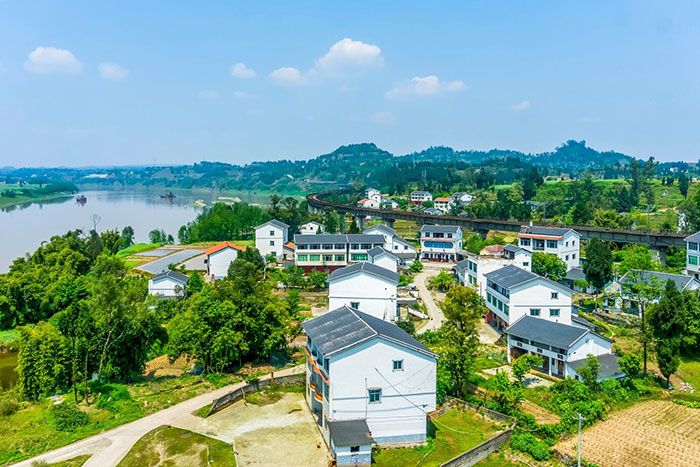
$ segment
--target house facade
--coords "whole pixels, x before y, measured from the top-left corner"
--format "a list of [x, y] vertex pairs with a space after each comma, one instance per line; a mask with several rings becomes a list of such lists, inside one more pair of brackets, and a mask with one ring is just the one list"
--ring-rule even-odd
[[572, 295], [571, 290], [558, 283], [513, 265], [508, 265], [485, 275], [486, 283], [486, 306], [489, 311], [485, 319], [499, 330], [503, 330], [522, 317], [531, 316], [545, 320], [563, 324], [570, 325], [572, 314]]
[[513, 265], [518, 267], [527, 271], [531, 271], [531, 253], [519, 247], [512, 245], [507, 245], [495, 254], [488, 254], [486, 253], [477, 255], [468, 252], [466, 258], [458, 262], [454, 268], [458, 281], [461, 285], [470, 286], [478, 290], [479, 295], [486, 300], [486, 274], [497, 270], [509, 265]]
[[473, 200], [474, 196], [471, 194], [464, 192], [457, 192], [453, 194], [452, 194], [451, 198], [456, 201], [458, 200], [460, 202], [464, 205], [466, 205], [470, 204]]
[[299, 230], [300, 234], [305, 235], [311, 235], [315, 234], [324, 233], [325, 229], [324, 225], [316, 221], [310, 221], [310, 222], [303, 224], [299, 226]]
[[439, 197], [434, 199], [434, 208], [438, 209], [443, 213], [447, 213], [451, 207], [454, 203], [452, 197]]
[[425, 202], [433, 200], [432, 194], [426, 191], [412, 191], [410, 194], [410, 204], [421, 205]]
[[363, 233], [371, 235], [382, 235], [384, 238], [384, 249], [394, 254], [399, 260], [399, 265], [402, 267], [408, 267], [417, 257], [417, 250], [415, 246], [403, 238], [397, 235], [394, 229], [384, 224], [376, 224], [365, 229]]
[[329, 309], [333, 310], [346, 305], [377, 318], [392, 322], [396, 321], [398, 316], [397, 293], [397, 288], [399, 281], [399, 274], [375, 264], [366, 261], [335, 270], [328, 275], [329, 297]]
[[522, 226], [518, 238], [518, 246], [531, 252], [538, 252], [556, 255], [559, 258], [566, 264], [568, 269], [580, 266], [580, 234], [573, 229], [548, 227], [530, 226]]
[[543, 358], [543, 366], [539, 370], [554, 377], [562, 378], [569, 377], [580, 379], [577, 370], [584, 365], [588, 355], [594, 355], [600, 362], [599, 380], [610, 378], [620, 378], [624, 376], [617, 363], [617, 356], [612, 354], [612, 341], [596, 333], [593, 326], [589, 323], [574, 320], [569, 324], [560, 323], [532, 316], [522, 316], [505, 330], [508, 348], [507, 358], [509, 363], [525, 354], [534, 354]]
[[380, 235], [356, 234], [331, 234], [301, 235], [297, 234], [294, 238], [295, 250], [295, 264], [308, 272], [314, 269], [331, 271], [355, 263], [369, 261], [368, 251], [375, 247], [384, 245], [384, 237]]
[[212, 280], [216, 280], [224, 278], [227, 276], [230, 263], [234, 261], [237, 257], [239, 252], [244, 251], [244, 248], [229, 242], [220, 242], [220, 243], [205, 250], [206, 258], [207, 276]]
[[272, 220], [255, 227], [256, 248], [264, 258], [272, 254], [277, 258], [282, 259], [284, 255], [284, 244], [288, 242], [288, 225], [277, 220]]
[[[306, 399], [326, 442], [337, 457], [341, 452], [333, 447], [346, 447], [357, 455], [354, 463], [363, 465], [371, 463], [371, 457], [358, 458], [361, 452], [369, 453], [362, 440], [380, 445], [413, 445], [425, 442], [427, 433], [427, 414], [436, 408], [436, 355], [408, 334], [393, 324], [346, 306], [306, 321], [302, 324], [307, 336]], [[364, 420], [368, 433], [347, 434], [356, 444], [343, 443], [338, 421], [355, 421], [346, 427], [353, 431], [362, 429]]]
[[686, 290], [691, 291], [700, 289], [700, 280], [692, 276], [680, 274], [676, 274], [653, 271], [631, 270], [619, 279], [619, 283], [620, 291], [619, 296], [615, 298], [614, 308], [627, 313], [638, 315], [639, 309], [637, 299], [637, 295], [634, 290], [634, 284], [644, 282], [659, 288], [658, 297], [652, 299], [649, 303], [657, 303], [663, 294], [666, 282], [670, 280], [675, 283], [677, 289], [681, 292]]
[[165, 298], [174, 298], [179, 296], [184, 296], [186, 293], [189, 276], [170, 270], [154, 275], [148, 282], [148, 293], [153, 296], [157, 296]]
[[393, 272], [398, 273], [400, 263], [400, 259], [391, 252], [381, 247], [376, 247], [368, 251], [369, 258], [369, 262], [376, 265]]
[[699, 264], [700, 254], [700, 232], [698, 232], [685, 238], [686, 246], [686, 274], [695, 277], [696, 279], [700, 278], [700, 268]]
[[426, 225], [421, 226], [421, 259], [428, 261], [441, 261], [452, 262], [457, 260], [457, 255], [458, 251], [462, 250], [462, 231], [460, 227], [456, 226]]

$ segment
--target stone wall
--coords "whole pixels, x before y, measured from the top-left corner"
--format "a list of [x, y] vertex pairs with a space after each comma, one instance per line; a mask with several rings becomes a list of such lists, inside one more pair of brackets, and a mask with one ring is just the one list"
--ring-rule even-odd
[[219, 398], [212, 401], [212, 405], [206, 416], [207, 417], [217, 412], [242, 399], [247, 394], [253, 393], [272, 384], [279, 386], [285, 386], [297, 384], [305, 384], [305, 373], [297, 374], [279, 377], [274, 377], [274, 382], [268, 379], [262, 380], [258, 382], [245, 385]]

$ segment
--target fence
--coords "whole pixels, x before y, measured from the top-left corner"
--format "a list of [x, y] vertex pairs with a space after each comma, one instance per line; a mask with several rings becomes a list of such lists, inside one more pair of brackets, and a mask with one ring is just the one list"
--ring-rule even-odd
[[272, 384], [279, 386], [285, 386], [297, 384], [304, 384], [306, 376], [304, 373], [275, 377], [274, 380], [268, 379], [261, 380], [257, 382], [247, 384], [213, 401], [210, 409], [206, 416], [207, 417], [217, 412], [242, 399], [245, 395], [256, 392]]
[[489, 409], [485, 407], [476, 405], [457, 399], [447, 396], [447, 401], [440, 410], [431, 414], [431, 419], [435, 418], [447, 412], [456, 406], [460, 406], [484, 415], [495, 420], [508, 423], [508, 428], [488, 440], [440, 465], [440, 467], [469, 467], [474, 465], [487, 457], [492, 453], [501, 448], [509, 439], [517, 423], [514, 418]]

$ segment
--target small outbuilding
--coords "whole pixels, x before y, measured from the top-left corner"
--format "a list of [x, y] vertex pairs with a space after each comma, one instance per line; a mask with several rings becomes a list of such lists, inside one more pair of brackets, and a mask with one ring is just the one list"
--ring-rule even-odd
[[186, 293], [187, 284], [190, 278], [186, 275], [172, 270], [168, 270], [155, 275], [148, 281], [148, 290], [150, 295], [154, 296], [158, 296], [166, 298], [174, 298], [179, 296], [178, 291], [183, 295]]

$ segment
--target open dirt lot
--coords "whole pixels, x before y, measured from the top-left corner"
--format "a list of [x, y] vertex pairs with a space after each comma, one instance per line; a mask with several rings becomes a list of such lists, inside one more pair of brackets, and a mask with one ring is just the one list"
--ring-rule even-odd
[[234, 444], [237, 452], [239, 465], [252, 466], [262, 466], [275, 465], [321, 467], [327, 466], [328, 456], [326, 447], [314, 420], [303, 399], [303, 393], [283, 393], [277, 402], [257, 405], [240, 401], [221, 411], [205, 419], [193, 416], [180, 423], [177, 426]]
[[[627, 466], [643, 467], [674, 466], [697, 466], [700, 458], [700, 416], [698, 410], [678, 405], [668, 401], [649, 401], [612, 414], [606, 421], [600, 422], [583, 432], [582, 446], [584, 459], [599, 465], [608, 467]], [[557, 444], [554, 448], [560, 452], [575, 456], [577, 439], [573, 437], [568, 440]]]

